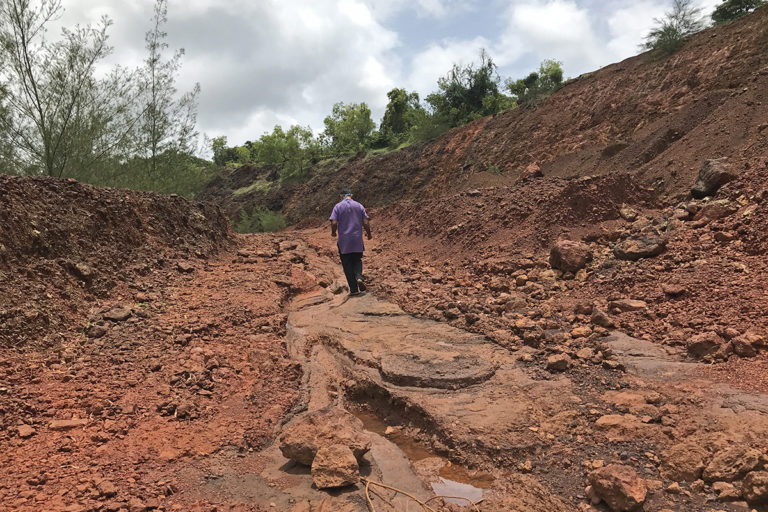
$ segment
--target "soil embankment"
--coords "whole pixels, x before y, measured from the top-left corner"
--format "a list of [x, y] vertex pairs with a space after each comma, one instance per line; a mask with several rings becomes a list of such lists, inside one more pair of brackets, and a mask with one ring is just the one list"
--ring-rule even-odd
[[680, 51], [665, 59], [655, 60], [644, 54], [575, 78], [534, 110], [516, 109], [451, 130], [436, 140], [383, 155], [361, 155], [320, 167], [306, 185], [282, 187], [268, 178], [268, 171], [246, 167], [215, 180], [203, 196], [220, 199], [231, 219], [258, 206], [285, 212], [291, 222], [325, 217], [341, 186], [350, 186], [360, 200], [370, 207], [392, 204], [397, 201], [433, 199], [475, 188], [511, 185], [526, 171], [537, 168], [547, 177], [579, 177], [628, 172], [661, 195], [676, 198], [686, 196], [704, 160], [729, 156], [736, 169], [746, 169], [750, 161], [768, 151], [768, 9], [764, 8], [736, 22], [706, 30], [692, 37]]

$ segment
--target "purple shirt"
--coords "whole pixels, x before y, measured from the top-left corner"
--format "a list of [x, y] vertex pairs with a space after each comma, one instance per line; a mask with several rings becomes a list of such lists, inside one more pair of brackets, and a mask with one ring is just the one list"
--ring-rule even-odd
[[363, 225], [363, 219], [369, 218], [362, 204], [355, 201], [350, 198], [346, 198], [335, 205], [329, 220], [338, 222], [338, 247], [341, 254], [346, 254], [360, 252], [364, 251], [362, 223]]

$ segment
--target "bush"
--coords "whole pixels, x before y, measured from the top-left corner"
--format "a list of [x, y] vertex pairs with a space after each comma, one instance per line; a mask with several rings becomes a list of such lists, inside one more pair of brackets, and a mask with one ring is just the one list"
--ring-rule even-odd
[[703, 29], [705, 24], [701, 16], [701, 9], [693, 6], [692, 0], [674, 0], [672, 9], [665, 14], [664, 18], [655, 20], [656, 26], [646, 37], [646, 42], [641, 46], [647, 50], [651, 50], [661, 56], [672, 54], [680, 48], [688, 36]]
[[768, 4], [766, 0], [726, 0], [715, 9], [711, 16], [713, 21], [718, 24], [729, 22], [750, 13], [759, 8]]
[[284, 215], [278, 212], [274, 212], [267, 209], [258, 208], [248, 213], [241, 211], [240, 220], [234, 223], [234, 228], [237, 233], [243, 234], [265, 232], [275, 232], [285, 227], [286, 223]]

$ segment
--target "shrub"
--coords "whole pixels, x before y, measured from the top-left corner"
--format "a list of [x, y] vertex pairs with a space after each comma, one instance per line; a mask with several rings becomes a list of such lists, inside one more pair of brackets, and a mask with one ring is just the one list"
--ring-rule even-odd
[[682, 46], [686, 37], [703, 29], [705, 24], [701, 16], [701, 9], [693, 6], [692, 0], [674, 0], [672, 9], [665, 14], [664, 18], [655, 20], [656, 25], [646, 37], [646, 42], [641, 46], [647, 50], [651, 50], [662, 56], [672, 54]]
[[248, 213], [241, 211], [240, 220], [234, 223], [234, 228], [236, 232], [243, 234], [263, 232], [275, 232], [285, 227], [286, 223], [284, 215], [278, 212], [274, 212], [267, 209], [257, 208]]
[[766, 0], [726, 0], [718, 6], [711, 15], [713, 21], [718, 24], [729, 22], [750, 13], [759, 8], [768, 4]]

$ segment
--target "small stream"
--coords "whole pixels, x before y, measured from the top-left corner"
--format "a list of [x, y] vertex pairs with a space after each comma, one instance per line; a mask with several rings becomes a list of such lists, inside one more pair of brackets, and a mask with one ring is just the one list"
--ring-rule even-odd
[[494, 481], [494, 477], [486, 472], [471, 470], [465, 467], [453, 464], [446, 459], [437, 455], [429, 449], [407, 435], [400, 429], [388, 432], [388, 425], [376, 415], [368, 411], [352, 410], [352, 414], [362, 421], [365, 429], [370, 432], [380, 435], [396, 445], [412, 463], [429, 458], [439, 459], [444, 463], [438, 472], [437, 480], [429, 483], [434, 493], [439, 496], [448, 496], [443, 501], [462, 506], [468, 506], [472, 503], [476, 503], [484, 498], [484, 489], [490, 488]]

